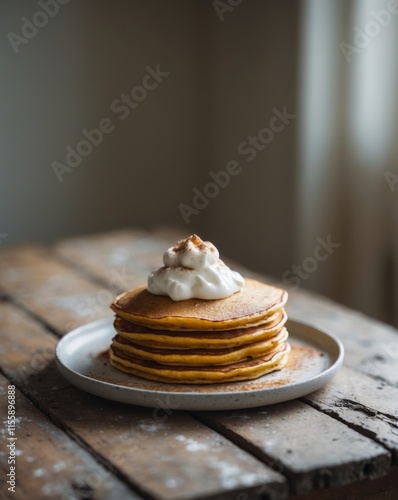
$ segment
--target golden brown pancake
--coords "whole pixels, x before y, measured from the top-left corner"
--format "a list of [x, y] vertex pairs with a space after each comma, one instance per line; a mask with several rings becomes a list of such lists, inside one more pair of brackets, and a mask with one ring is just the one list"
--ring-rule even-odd
[[110, 360], [112, 365], [118, 369], [128, 373], [136, 375], [146, 379], [172, 383], [180, 383], [203, 384], [237, 381], [252, 379], [257, 378], [270, 372], [282, 369], [285, 366], [290, 348], [289, 344], [285, 342], [279, 346], [277, 350], [251, 360], [247, 360], [223, 366], [196, 366], [164, 365], [151, 361], [142, 360], [126, 354], [113, 347], [110, 350]]
[[287, 330], [283, 328], [276, 334], [269, 339], [237, 347], [233, 347], [220, 349], [196, 349], [174, 350], [169, 348], [163, 349], [140, 346], [129, 341], [118, 335], [113, 339], [112, 348], [120, 353], [133, 356], [135, 358], [152, 361], [162, 364], [173, 365], [195, 366], [204, 365], [225, 365], [238, 362], [244, 360], [254, 359], [276, 350], [280, 344], [287, 340], [288, 334]]
[[141, 346], [177, 349], [190, 349], [203, 348], [222, 349], [226, 347], [239, 346], [267, 339], [273, 336], [282, 329], [287, 320], [287, 316], [283, 309], [269, 317], [271, 320], [259, 326], [220, 331], [221, 330], [205, 331], [189, 331], [185, 330], [181, 331], [156, 330], [132, 323], [116, 315], [114, 323], [115, 330], [125, 339]]
[[287, 292], [282, 289], [247, 278], [243, 290], [223, 299], [214, 300], [192, 299], [180, 301], [174, 301], [167, 296], [154, 295], [148, 292], [145, 286], [139, 287], [119, 295], [110, 307], [120, 316], [128, 321], [154, 329], [179, 331], [183, 329], [198, 331], [238, 329], [262, 324], [273, 314], [282, 308], [287, 300]]

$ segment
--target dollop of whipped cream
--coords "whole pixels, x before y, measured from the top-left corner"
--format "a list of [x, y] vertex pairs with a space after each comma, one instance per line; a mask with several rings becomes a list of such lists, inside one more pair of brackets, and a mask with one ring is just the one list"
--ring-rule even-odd
[[210, 300], [225, 298], [241, 290], [244, 285], [244, 279], [238, 272], [233, 271], [220, 260], [218, 249], [210, 242], [204, 241], [195, 234], [184, 240], [180, 240], [175, 246], [168, 249], [163, 256], [164, 266], [149, 275], [147, 288], [150, 293], [157, 295], [168, 295], [174, 302], [193, 298]]

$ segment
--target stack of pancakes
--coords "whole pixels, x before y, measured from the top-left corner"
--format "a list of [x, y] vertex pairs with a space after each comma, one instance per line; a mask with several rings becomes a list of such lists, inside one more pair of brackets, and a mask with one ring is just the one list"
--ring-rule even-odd
[[223, 299], [213, 300], [190, 299], [181, 301], [174, 301], [166, 296], [152, 295], [144, 286], [126, 292], [116, 298], [111, 307], [116, 314], [114, 325], [117, 332], [110, 349], [110, 362], [115, 368], [147, 379], [164, 382], [206, 384], [254, 379], [273, 371], [282, 369], [285, 365], [290, 347], [287, 342], [288, 332], [284, 326], [287, 318], [283, 307], [287, 300], [287, 291], [247, 278], [243, 290]]

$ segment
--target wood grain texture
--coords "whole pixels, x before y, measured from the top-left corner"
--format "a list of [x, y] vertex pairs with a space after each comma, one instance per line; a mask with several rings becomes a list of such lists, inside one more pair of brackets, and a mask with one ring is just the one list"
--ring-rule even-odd
[[173, 245], [183, 235], [174, 231], [158, 231], [154, 233], [150, 233], [143, 231], [123, 230], [110, 233], [105, 233], [87, 237], [77, 237], [61, 241], [54, 246], [54, 253], [65, 261], [89, 274], [90, 276], [100, 280], [106, 286], [113, 282], [119, 287], [119, 292], [146, 283], [148, 274], [163, 265], [162, 258], [167, 248]]
[[[157, 409], [141, 408], [112, 402], [87, 394], [72, 387], [61, 377], [50, 354], [52, 342], [51, 337], [40, 325], [10, 304], [0, 304], [2, 332], [1, 342], [3, 354], [0, 366], [9, 379], [24, 390], [25, 394], [60, 426], [90, 449], [97, 457], [145, 496], [158, 499], [184, 499], [208, 497], [220, 495], [224, 498], [235, 498], [239, 492], [253, 492], [262, 488], [270, 498], [284, 498], [287, 493], [287, 483], [283, 476], [274, 471], [249, 454], [187, 414], [167, 409], [167, 401], [160, 401]], [[39, 367], [31, 366], [31, 361], [45, 344], [50, 348]], [[24, 347], [28, 333], [30, 337], [29, 348]], [[27, 371], [21, 371], [20, 366], [28, 366]], [[8, 334], [12, 326], [13, 336]]]
[[102, 317], [110, 316], [109, 304], [113, 296], [113, 292], [89, 280], [85, 276], [52, 257], [48, 251], [40, 246], [27, 246], [1, 249], [0, 256], [0, 281], [3, 291], [15, 302], [29, 311], [42, 322], [61, 334], [75, 327]]
[[[87, 452], [48, 419], [17, 389], [15, 405], [17, 421], [15, 433], [16, 441], [16, 482], [15, 493], [8, 491], [8, 486], [3, 479], [9, 471], [8, 456], [5, 452], [6, 448], [6, 430], [4, 426], [1, 430], [1, 445], [0, 456], [1, 470], [3, 477], [0, 492], [1, 498], [5, 498], [22, 500], [27, 499], [55, 499], [86, 498], [106, 500], [121, 498], [128, 500], [137, 500], [141, 498], [116, 477], [103, 467]], [[0, 374], [0, 396], [2, 415], [7, 416], [6, 408], [7, 388], [10, 382]]]
[[386, 449], [337, 421], [297, 400], [260, 409], [228, 412], [202, 412], [198, 417], [212, 427], [238, 443], [266, 462], [277, 468], [288, 478], [291, 489], [294, 493], [305, 493], [313, 489], [339, 486], [365, 478], [373, 478], [387, 474], [390, 468], [390, 455]]
[[313, 406], [337, 418], [383, 445], [391, 451], [394, 465], [398, 463], [398, 388], [389, 385], [381, 381], [376, 381], [370, 377], [343, 367], [334, 379], [323, 388], [305, 397], [304, 400], [308, 402]]
[[355, 311], [350, 310], [327, 299], [299, 290], [290, 294], [287, 309], [288, 314], [292, 317], [301, 319], [333, 333], [338, 336], [343, 343], [345, 350], [345, 364], [356, 371], [363, 373], [377, 380], [382, 380], [398, 388], [398, 330]]
[[[301, 492], [313, 491], [311, 498], [332, 498], [333, 487], [344, 484], [359, 485], [381, 481], [377, 479], [356, 482], [362, 478], [391, 477], [391, 458], [397, 462], [398, 354], [397, 330], [302, 289], [291, 291], [287, 308], [289, 315], [332, 331], [343, 341], [346, 351], [345, 366], [333, 382], [302, 400], [266, 408], [197, 415], [199, 419], [218, 431], [210, 430], [187, 415], [179, 412], [169, 414], [163, 401], [154, 417], [149, 409], [131, 407], [99, 399], [72, 388], [58, 373], [53, 362], [53, 349], [56, 339], [41, 323], [60, 334], [76, 326], [110, 314], [109, 303], [118, 292], [144, 283], [149, 272], [160, 266], [163, 252], [180, 237], [170, 231], [146, 232], [129, 230], [66, 240], [49, 249], [33, 246], [0, 249], [0, 293], [30, 313], [37, 321], [11, 304], [0, 304], [1, 359], [0, 365], [5, 373], [60, 426], [81, 442], [99, 460], [148, 498], [234, 498], [240, 500], [255, 498], [282, 498], [287, 490], [282, 476], [287, 476], [292, 491]], [[231, 264], [246, 276], [270, 282], [268, 278]], [[209, 461], [212, 455], [219, 463], [225, 456], [233, 460], [222, 469]], [[232, 479], [238, 469], [243, 473], [241, 484]], [[168, 448], [177, 456], [176, 464], [172, 463], [172, 455], [166, 458]], [[283, 474], [274, 475], [260, 460]], [[115, 441], [121, 454], [111, 455]], [[245, 450], [235, 456], [237, 445]], [[96, 433], [92, 422], [100, 423]], [[195, 477], [195, 463], [200, 467]]]
[[[396, 500], [398, 497], [398, 467], [393, 467], [387, 476], [371, 480], [365, 479], [361, 481], [348, 485], [342, 487], [325, 490], [314, 491], [304, 495], [294, 496], [294, 500], [340, 500], [344, 499], [351, 500]], [[243, 499], [240, 500], [250, 500], [249, 498]]]

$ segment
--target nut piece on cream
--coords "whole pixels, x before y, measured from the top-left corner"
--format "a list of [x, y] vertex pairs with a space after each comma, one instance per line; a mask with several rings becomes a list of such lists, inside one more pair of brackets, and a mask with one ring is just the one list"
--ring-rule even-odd
[[237, 272], [233, 271], [220, 260], [218, 249], [210, 242], [204, 241], [195, 234], [178, 242], [175, 246], [168, 249], [163, 256], [164, 266], [149, 275], [147, 288], [150, 293], [157, 295], [166, 295], [176, 302], [193, 298], [211, 300], [225, 298], [241, 290], [244, 285], [244, 278]]

